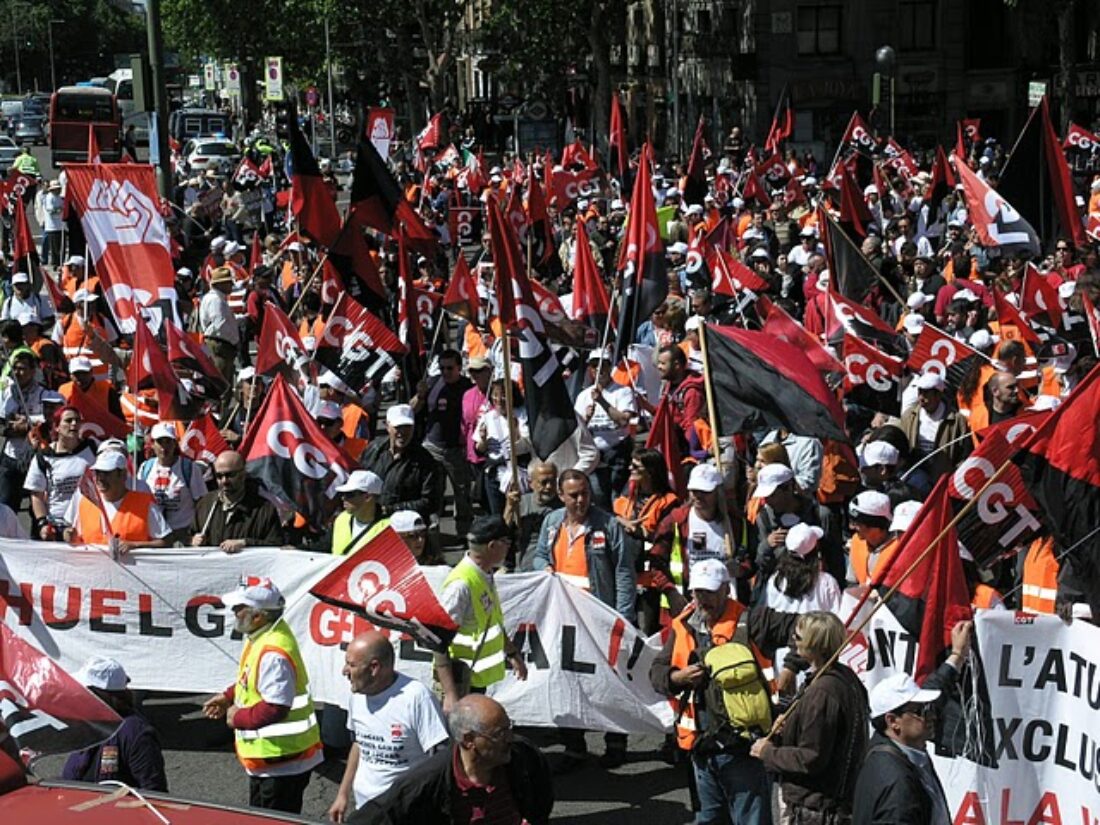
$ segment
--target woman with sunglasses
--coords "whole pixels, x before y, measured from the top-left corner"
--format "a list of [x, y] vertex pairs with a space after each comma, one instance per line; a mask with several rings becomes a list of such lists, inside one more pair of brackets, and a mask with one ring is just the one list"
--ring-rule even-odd
[[55, 413], [52, 420], [52, 439], [48, 445], [37, 449], [31, 460], [24, 485], [30, 496], [34, 523], [31, 536], [40, 540], [59, 540], [64, 524], [64, 515], [81, 479], [87, 469], [95, 460], [95, 450], [91, 442], [81, 437], [80, 430], [83, 421], [80, 411], [70, 406], [64, 406]]

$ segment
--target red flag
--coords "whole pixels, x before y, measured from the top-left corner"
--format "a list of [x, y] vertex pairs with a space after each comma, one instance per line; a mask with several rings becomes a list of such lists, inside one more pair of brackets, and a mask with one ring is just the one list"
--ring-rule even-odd
[[468, 265], [465, 255], [460, 253], [457, 259], [455, 268], [443, 299], [443, 308], [476, 324], [478, 319], [479, 299], [477, 291], [477, 284]]
[[981, 140], [980, 128], [981, 118], [962, 119], [960, 122], [964, 136], [969, 143], [974, 144]]
[[[48, 656], [41, 652], [5, 623], [0, 622], [0, 684], [4, 685], [4, 717], [16, 748], [40, 755], [71, 752], [91, 747], [111, 736], [123, 721], [114, 710], [77, 681]], [[25, 624], [31, 625], [31, 612], [28, 605]], [[17, 610], [14, 599], [4, 607]], [[24, 631], [28, 636], [37, 633], [37, 629]], [[17, 807], [19, 802], [8, 803]]]
[[1069, 123], [1065, 138], [1062, 145], [1064, 150], [1070, 151], [1075, 150], [1090, 154], [1100, 149], [1100, 137], [1074, 123]]
[[553, 228], [547, 211], [545, 196], [541, 186], [532, 173], [528, 177], [526, 211], [529, 230], [531, 237], [531, 246], [532, 264], [536, 266], [544, 264], [556, 251], [553, 240]]
[[598, 166], [582, 143], [578, 137], [573, 143], [568, 145], [563, 149], [561, 165], [567, 170], [576, 165], [580, 165], [587, 169], [596, 169]]
[[89, 124], [88, 131], [88, 145], [86, 162], [89, 164], [101, 164], [103, 161], [98, 141], [93, 124]]
[[683, 195], [683, 202], [688, 205], [697, 204], [703, 204], [707, 189], [705, 166], [706, 158], [705, 123], [704, 117], [700, 115], [694, 137], [687, 172]]
[[94, 438], [98, 440], [104, 440], [108, 438], [116, 438], [125, 439], [129, 433], [129, 428], [125, 420], [113, 414], [92, 395], [83, 391], [78, 387], [74, 387], [68, 403], [80, 412], [82, 421], [79, 431], [81, 438]]
[[1039, 347], [1042, 342], [1038, 335], [1008, 300], [1002, 291], [994, 287], [994, 305], [996, 310], [1001, 340], [1011, 340], [1017, 336], [1030, 347]]
[[399, 324], [398, 335], [401, 341], [413, 356], [424, 356], [426, 349], [424, 339], [424, 330], [419, 321], [419, 313], [416, 306], [416, 290], [413, 286], [404, 232], [398, 231], [398, 277], [399, 291], [398, 320]]
[[729, 253], [718, 248], [712, 248], [707, 255], [707, 263], [711, 273], [712, 288], [715, 293], [731, 297], [737, 297], [745, 290], [760, 295], [768, 290], [768, 284], [749, 267]]
[[158, 416], [161, 421], [187, 420], [190, 416], [187, 406], [192, 399], [181, 383], [159, 343], [150, 331], [146, 323], [142, 321], [137, 326], [134, 334], [133, 357], [128, 369], [128, 382], [133, 392], [150, 389], [155, 390], [158, 406]]
[[[458, 628], [440, 604], [413, 556], [397, 533], [391, 528], [387, 527], [312, 587], [309, 593], [324, 602], [363, 615], [374, 625], [407, 634], [429, 650], [444, 651]], [[356, 628], [357, 633], [366, 628]]]
[[102, 281], [109, 305], [122, 333], [133, 333], [138, 326], [137, 305], [156, 306], [163, 317], [176, 318], [175, 268], [171, 259], [168, 232], [158, 207], [159, 200], [153, 168], [143, 164], [66, 164], [68, 178], [67, 201], [79, 216], [90, 256], [89, 266]]
[[43, 281], [47, 288], [49, 294], [50, 300], [56, 314], [73, 311], [73, 305], [71, 300], [46, 268], [40, 266], [39, 270]]
[[860, 237], [866, 236], [867, 232], [866, 228], [874, 219], [851, 170], [845, 165], [840, 166], [840, 212], [839, 221], [850, 225]]
[[[382, 283], [378, 265], [368, 246], [360, 227], [350, 216], [334, 248], [335, 256], [329, 255], [338, 269], [346, 276], [353, 277], [370, 291], [375, 299], [385, 300], [389, 297]], [[363, 295], [364, 302], [369, 302], [374, 299]], [[414, 226], [424, 228], [419, 219]], [[421, 244], [419, 248], [423, 249], [423, 233], [421, 233]]]
[[866, 337], [864, 330], [860, 329], [860, 325], [864, 325], [872, 331], [891, 337], [896, 336], [896, 331], [870, 308], [849, 299], [830, 288], [828, 294], [832, 307], [835, 323], [830, 325], [828, 334], [831, 339], [838, 326], [843, 328], [858, 336]]
[[956, 142], [954, 150], [955, 162], [961, 164], [966, 164], [967, 160], [967, 155], [966, 144], [963, 127], [961, 122], [957, 122], [956, 127]]
[[1096, 357], [1100, 358], [1100, 308], [1096, 307], [1089, 297], [1087, 290], [1081, 292], [1083, 308], [1086, 318]]
[[1021, 310], [1026, 313], [1029, 319], [1045, 316], [1049, 321], [1049, 325], [1060, 329], [1062, 322], [1062, 311], [1057, 290], [1038, 270], [1030, 261], [1025, 270], [1021, 288]]
[[942, 376], [951, 388], [956, 389], [964, 376], [978, 359], [986, 361], [983, 355], [965, 343], [948, 335], [931, 324], [925, 323], [907, 362], [911, 370], [917, 373], [927, 371], [934, 372]]
[[527, 213], [523, 205], [520, 187], [513, 183], [509, 189], [509, 198], [503, 214], [518, 242], [522, 245], [526, 236], [528, 223]]
[[951, 642], [951, 631], [955, 624], [971, 618], [970, 595], [960, 557], [956, 531], [953, 527], [945, 532], [954, 515], [948, 492], [949, 476], [944, 476], [938, 482], [919, 512], [909, 530], [904, 533], [892, 561], [884, 571], [876, 571], [875, 578], [885, 589], [900, 585], [890, 605], [897, 617], [912, 615], [917, 620], [907, 629], [919, 636], [919, 647], [913, 676], [919, 683], [934, 670], [943, 651]]
[[785, 206], [789, 208], [802, 204], [807, 203], [807, 198], [805, 192], [799, 179], [793, 176], [788, 182], [785, 189], [783, 198]]
[[964, 162], [958, 162], [956, 168], [968, 206], [970, 220], [976, 231], [983, 246], [1000, 248], [1006, 252], [1021, 252], [1030, 257], [1040, 254], [1040, 240], [1032, 226], [1001, 196], [970, 170]]
[[624, 118], [619, 94], [616, 90], [612, 95], [610, 122], [610, 130], [608, 142], [609, 152], [609, 169], [615, 172], [621, 183], [625, 180], [628, 167], [628, 160], [629, 156]]
[[204, 387], [206, 397], [213, 399], [222, 397], [228, 389], [224, 377], [215, 365], [211, 356], [205, 347], [170, 320], [164, 318], [163, 323], [165, 331], [168, 359], [171, 364], [197, 374]]
[[331, 260], [325, 259], [322, 265], [322, 278], [321, 295], [322, 303], [329, 306], [334, 305], [342, 294], [346, 291], [346, 287], [339, 272]]
[[295, 120], [291, 125], [290, 134], [291, 212], [296, 219], [299, 231], [326, 248], [331, 248], [341, 235], [341, 222], [335, 201], [329, 188], [323, 179], [318, 164]]
[[609, 315], [609, 299], [602, 279], [590, 246], [587, 230], [583, 221], [577, 221], [573, 279], [574, 285], [571, 309], [571, 317], [575, 320], [597, 329], [602, 330]]
[[767, 151], [778, 154], [783, 143], [794, 134], [795, 118], [787, 88], [783, 87], [764, 146]]
[[218, 455], [228, 450], [228, 445], [209, 411], [192, 420], [180, 441], [180, 452], [195, 461], [202, 461], [212, 466]]
[[687, 493], [680, 448], [680, 431], [673, 421], [670, 409], [670, 393], [664, 393], [655, 412], [650, 431], [645, 442], [645, 449], [655, 449], [664, 456], [668, 470], [670, 488], [682, 498], [686, 499]]
[[869, 157], [874, 154], [878, 141], [873, 136], [870, 128], [858, 112], [853, 112], [841, 141], [842, 150], [847, 149], [854, 150]]
[[428, 123], [416, 137], [416, 168], [420, 171], [425, 171], [427, 164], [425, 156], [427, 152], [437, 149], [443, 144], [443, 136], [442, 113], [437, 113], [431, 117]]
[[1065, 154], [1060, 147], [1049, 110], [1048, 99], [1044, 96], [1039, 106], [1041, 121], [1043, 152], [1046, 162], [1050, 191], [1053, 197], [1055, 211], [1064, 234], [1068, 235], [1074, 247], [1083, 248], [1087, 246], [1087, 240], [1081, 218], [1081, 213], [1076, 204], [1071, 174]]
[[750, 169], [750, 170], [744, 173], [745, 177], [745, 181], [742, 194], [743, 198], [746, 202], [754, 200], [763, 206], [767, 207], [771, 205], [772, 200], [767, 190], [756, 173]]
[[30, 273], [33, 262], [38, 258], [31, 229], [26, 215], [24, 203], [22, 197], [15, 197], [14, 201], [13, 228], [14, 234], [12, 255], [15, 263], [20, 264], [24, 259], [28, 259], [26, 272]]
[[255, 370], [260, 375], [267, 375], [289, 369], [302, 374], [309, 361], [309, 356], [299, 336], [298, 329], [284, 312], [272, 302], [267, 302], [264, 308], [263, 321], [259, 340]]
[[254, 231], [250, 250], [249, 263], [249, 275], [254, 277], [257, 267], [261, 265], [263, 260], [262, 249], [259, 231]]
[[[437, 239], [431, 229], [425, 226], [420, 216], [406, 199], [400, 186], [372, 143], [365, 141], [359, 143], [355, 169], [351, 186], [348, 223], [363, 227], [369, 227], [387, 234], [394, 234], [399, 226], [404, 226], [409, 244], [427, 255], [433, 254]], [[345, 248], [350, 230], [345, 231], [337, 244], [337, 251], [343, 254], [355, 254]]]
[[900, 380], [904, 370], [904, 362], [900, 359], [889, 356], [854, 336], [846, 333], [843, 342], [843, 350], [845, 373], [843, 388], [847, 401], [890, 415], [900, 415]]
[[845, 366], [828, 351], [819, 340], [780, 307], [771, 302], [764, 294], [757, 298], [756, 306], [762, 321], [762, 331], [786, 341], [800, 349], [820, 373], [830, 372], [845, 373]]
[[[935, 158], [932, 170], [932, 179], [924, 195], [924, 200], [928, 203], [930, 215], [934, 218], [938, 216], [940, 204], [947, 195], [955, 191], [957, 179], [941, 146], [937, 146]], [[960, 159], [959, 163], [965, 162]]]
[[278, 375], [243, 438], [239, 451], [244, 457], [248, 474], [263, 483], [266, 493], [283, 513], [299, 512], [313, 527], [320, 527], [326, 515], [326, 500], [335, 496], [335, 487], [347, 478], [354, 466], [350, 457], [327, 437], [282, 375]]
[[318, 341], [315, 359], [343, 382], [350, 392], [358, 392], [393, 366], [396, 358], [406, 354], [407, 350], [395, 333], [380, 320], [346, 294], [341, 294], [336, 301]]
[[790, 173], [781, 155], [777, 154], [773, 154], [763, 161], [754, 167], [754, 173], [763, 178], [772, 186], [780, 186], [787, 182], [790, 178]]

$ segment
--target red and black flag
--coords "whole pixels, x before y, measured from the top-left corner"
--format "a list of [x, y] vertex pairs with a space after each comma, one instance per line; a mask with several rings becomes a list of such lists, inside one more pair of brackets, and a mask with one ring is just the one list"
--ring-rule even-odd
[[290, 209], [297, 221], [298, 231], [312, 239], [326, 248], [332, 247], [340, 234], [341, 222], [335, 201], [305, 138], [297, 124], [296, 118], [292, 117], [290, 129], [289, 174], [291, 185]]
[[388, 301], [388, 295], [382, 282], [378, 265], [361, 228], [349, 215], [336, 245], [329, 253], [326, 263], [330, 261], [339, 273], [349, 292], [364, 305], [379, 308]]
[[847, 442], [843, 410], [815, 367], [798, 347], [765, 333], [730, 327], [707, 324], [705, 329], [709, 376], [712, 383], [719, 422], [710, 422], [719, 435], [730, 435], [760, 427], [781, 428], [798, 435]]
[[706, 254], [706, 263], [710, 273], [712, 291], [716, 294], [732, 297], [740, 297], [745, 293], [750, 293], [754, 296], [762, 296], [769, 288], [769, 284], [752, 269], [728, 252], [712, 247]]
[[114, 413], [98, 401], [95, 395], [81, 391], [75, 386], [68, 403], [80, 412], [82, 420], [79, 430], [80, 438], [93, 438], [100, 441], [110, 438], [125, 439], [131, 430], [124, 418]]
[[861, 249], [847, 232], [833, 220], [826, 210], [818, 209], [818, 222], [830, 272], [840, 294], [857, 302], [862, 301], [876, 285], [886, 294], [903, 305], [905, 301], [898, 295], [896, 290], [863, 254]]
[[478, 321], [478, 312], [480, 305], [476, 281], [473, 276], [465, 256], [460, 252], [457, 257], [456, 265], [443, 298], [443, 308], [448, 311], [463, 318], [476, 325]]
[[793, 135], [795, 124], [795, 116], [791, 103], [788, 89], [785, 85], [780, 95], [767, 137], [764, 144], [765, 150], [774, 154], [778, 154], [782, 147], [783, 143]]
[[[969, 218], [983, 246], [1000, 249], [1003, 254], [1018, 253], [1028, 257], [1037, 256], [1041, 250], [1041, 240], [1033, 227], [1002, 194], [1003, 186], [997, 191], [992, 189], [963, 163], [957, 163], [957, 171], [969, 211]], [[1031, 171], [1034, 177], [1034, 166]]]
[[1062, 146], [1064, 151], [1092, 155], [1100, 150], [1100, 137], [1076, 124], [1071, 122], [1068, 126]]
[[[935, 158], [932, 169], [932, 177], [923, 198], [928, 207], [931, 222], [935, 222], [938, 217], [940, 206], [946, 196], [956, 191], [957, 179], [942, 146], [937, 145]], [[960, 163], [965, 162], [960, 159]]]
[[531, 285], [525, 271], [516, 238], [501, 213], [496, 198], [490, 198], [486, 205], [492, 257], [496, 270], [500, 321], [505, 328], [518, 334], [519, 352], [524, 378], [524, 392], [532, 447], [539, 458], [547, 458], [575, 431], [577, 419], [564, 379], [562, 367], [548, 341], [546, 327], [536, 305]]
[[[1075, 199], [1070, 172], [1051, 120], [1048, 103], [1045, 96], [1037, 107], [1033, 110], [1002, 171], [997, 189], [1000, 198], [1015, 207], [1023, 221], [1033, 227], [1038, 239], [1050, 239], [1056, 236], [1068, 238], [1077, 249], [1087, 247], [1087, 240]], [[971, 221], [975, 222], [971, 206]]]
[[247, 474], [262, 483], [267, 497], [285, 515], [298, 512], [311, 526], [320, 527], [329, 509], [328, 503], [335, 495], [334, 488], [344, 480], [354, 467], [352, 459], [328, 438], [283, 377], [278, 375], [243, 437], [239, 451], [245, 458]]
[[350, 193], [349, 222], [362, 227], [369, 227], [385, 234], [394, 235], [398, 226], [404, 225], [412, 245], [419, 249], [436, 244], [435, 237], [406, 199], [398, 183], [377, 151], [369, 141], [359, 141], [356, 162]]
[[545, 194], [534, 173], [528, 176], [526, 205], [527, 231], [530, 242], [532, 267], [540, 268], [558, 259], [554, 245], [553, 227], [547, 211]]
[[6, 624], [0, 621], [0, 682], [5, 686], [2, 706], [2, 725], [14, 740], [16, 747], [40, 755], [64, 753], [82, 750], [103, 742], [115, 732], [123, 721], [114, 710], [76, 680], [49, 657], [18, 635]]
[[1062, 561], [1069, 566], [1089, 600], [1093, 616], [1100, 616], [1100, 429], [1096, 426], [1100, 418], [1100, 365], [1093, 368], [1039, 429], [1025, 442], [1015, 459], [1030, 493], [1042, 510], [1047, 524], [1054, 533], [1056, 549], [1067, 554]]
[[753, 168], [750, 168], [743, 173], [743, 184], [742, 197], [746, 202], [754, 201], [764, 207], [771, 206], [772, 199], [766, 186], [761, 179], [756, 173]]
[[841, 164], [838, 169], [840, 174], [839, 201], [839, 223], [848, 231], [861, 238], [867, 236], [867, 228], [875, 220], [863, 196], [862, 191], [852, 171], [847, 164]]
[[338, 378], [351, 393], [358, 393], [382, 377], [408, 351], [395, 334], [380, 320], [346, 294], [341, 294], [332, 310], [317, 343], [314, 359]]
[[791, 177], [788, 168], [781, 155], [773, 154], [754, 167], [754, 173], [765, 180], [770, 187], [777, 188], [784, 186]]
[[625, 188], [627, 175], [629, 168], [629, 153], [625, 123], [618, 91], [612, 93], [609, 136], [608, 140], [609, 158], [608, 170], [616, 175], [621, 183]]
[[426, 353], [425, 339], [425, 331], [418, 321], [419, 315], [416, 298], [416, 290], [414, 286], [409, 261], [409, 254], [404, 233], [398, 230], [398, 241], [398, 336], [410, 355], [406, 360], [416, 365], [415, 372], [419, 373], [419, 360]]
[[822, 373], [845, 373], [845, 365], [833, 356], [816, 337], [778, 305], [774, 304], [765, 295], [761, 295], [756, 301], [756, 309], [761, 321], [761, 331], [792, 344], [803, 352], [817, 370]]
[[681, 443], [682, 433], [674, 423], [670, 407], [670, 393], [663, 393], [654, 415], [650, 431], [645, 442], [645, 449], [655, 449], [663, 455], [668, 469], [669, 483], [672, 490], [685, 499], [687, 495], [686, 480], [682, 463]]
[[697, 204], [702, 205], [708, 190], [705, 169], [706, 159], [705, 120], [702, 114], [699, 119], [693, 140], [691, 154], [689, 160], [683, 194], [683, 202], [688, 205]]
[[981, 140], [980, 128], [981, 124], [981, 118], [970, 118], [966, 119], [961, 119], [960, 124], [965, 138], [972, 146]]
[[879, 142], [873, 135], [870, 128], [857, 110], [852, 115], [841, 140], [839, 152], [843, 154], [854, 152], [869, 158], [874, 154]]
[[300, 338], [298, 329], [281, 308], [271, 302], [267, 302], [264, 310], [262, 327], [260, 333], [255, 367], [257, 374], [264, 376], [280, 373], [292, 379], [307, 373], [310, 358]]
[[13, 199], [14, 211], [12, 221], [12, 232], [14, 236], [12, 242], [12, 253], [14, 265], [14, 271], [20, 271], [32, 276], [39, 266], [38, 254], [26, 213], [23, 198], [17, 197]]
[[608, 296], [591, 248], [587, 231], [583, 221], [576, 221], [576, 243], [574, 257], [573, 288], [571, 310], [571, 318], [600, 332], [604, 330], [610, 313]]
[[635, 339], [638, 326], [650, 317], [653, 311], [667, 299], [668, 283], [664, 247], [658, 227], [650, 173], [651, 151], [649, 144], [644, 144], [642, 149], [630, 207], [630, 217], [618, 263], [622, 274], [623, 292], [621, 296], [613, 361], [618, 364]]
[[1039, 336], [1025, 319], [1021, 315], [1018, 309], [1009, 302], [1006, 295], [999, 289], [994, 286], [993, 293], [1000, 339], [1003, 341], [1017, 339], [1021, 340], [1033, 353], [1035, 348], [1041, 346], [1042, 342]]
[[203, 345], [192, 338], [168, 318], [162, 321], [165, 334], [169, 362], [175, 367], [191, 372], [196, 383], [202, 384], [204, 396], [209, 399], [220, 399], [230, 387], [215, 365], [212, 358]]
[[899, 352], [905, 348], [900, 344], [898, 331], [885, 321], [870, 307], [847, 298], [831, 288], [827, 291], [829, 312], [826, 322], [827, 341], [839, 343], [842, 330], [874, 344], [884, 351], [891, 353]]
[[905, 366], [903, 360], [888, 355], [851, 334], [845, 334], [843, 341], [843, 351], [845, 374], [843, 386], [846, 399], [865, 408], [890, 415], [899, 415], [901, 411], [901, 379]]
[[1057, 290], [1033, 264], [1029, 262], [1025, 270], [1020, 291], [1020, 308], [1031, 319], [1035, 319], [1056, 329], [1061, 327], [1063, 314]]
[[951, 631], [956, 623], [971, 619], [971, 598], [959, 551], [957, 531], [953, 528], [947, 529], [955, 515], [948, 491], [948, 476], [943, 476], [936, 485], [908, 530], [902, 536], [896, 553], [884, 570], [876, 570], [874, 581], [882, 591], [898, 585], [898, 590], [887, 605], [905, 629], [919, 638], [919, 646], [913, 676], [920, 683], [935, 669], [943, 652], [951, 643]]
[[567, 145], [563, 148], [561, 164], [564, 169], [569, 170], [575, 167], [582, 167], [585, 169], [597, 169], [598, 165], [592, 157], [580, 139], [576, 138], [572, 143]]
[[202, 461], [212, 467], [218, 455], [230, 449], [211, 413], [207, 412], [191, 421], [179, 442], [180, 452], [195, 461]]
[[133, 354], [128, 370], [128, 381], [132, 391], [155, 390], [160, 421], [189, 420], [192, 416], [191, 404], [195, 401], [178, 378], [161, 346], [139, 313], [134, 333]]
[[982, 354], [964, 342], [949, 335], [930, 324], [926, 323], [916, 341], [907, 363], [910, 369], [916, 373], [928, 371], [933, 372], [943, 377], [952, 394], [957, 391], [964, 377], [979, 363], [989, 361]]
[[409, 636], [426, 649], [444, 652], [458, 629], [441, 605], [405, 543], [393, 529], [387, 527], [310, 588], [311, 595], [326, 603], [362, 616], [375, 626], [394, 630]]

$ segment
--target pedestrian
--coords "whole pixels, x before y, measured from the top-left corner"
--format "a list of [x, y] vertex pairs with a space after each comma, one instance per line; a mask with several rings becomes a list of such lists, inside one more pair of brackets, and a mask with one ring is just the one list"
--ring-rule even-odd
[[196, 468], [194, 461], [180, 453], [178, 432], [175, 426], [166, 422], [159, 422], [151, 428], [150, 437], [153, 443], [155, 455], [141, 464], [136, 475], [147, 484], [172, 531], [167, 538], [168, 544], [186, 546], [190, 541], [196, 502], [208, 493], [201, 466]]
[[40, 540], [58, 541], [65, 526], [64, 515], [87, 468], [95, 462], [94, 444], [80, 436], [82, 416], [79, 410], [69, 406], [63, 406], [54, 415], [54, 437], [51, 442], [38, 448], [31, 460], [23, 488], [30, 494], [32, 514], [34, 518], [33, 537]]
[[867, 748], [869, 722], [866, 692], [859, 678], [846, 666], [834, 660], [827, 669], [822, 669], [844, 644], [846, 633], [842, 622], [832, 613], [814, 611], [802, 615], [798, 620], [791, 640], [799, 656], [810, 665], [806, 687], [798, 694], [781, 728], [754, 742], [750, 751], [769, 771], [780, 776], [782, 798], [786, 808], [786, 822], [796, 825], [815, 823], [842, 825], [850, 820], [856, 778]]
[[3, 433], [5, 441], [0, 458], [0, 503], [7, 505], [14, 511], [18, 511], [24, 492], [23, 488], [33, 451], [33, 447], [28, 439], [33, 419], [39, 419], [43, 413], [42, 396], [45, 390], [36, 379], [38, 359], [32, 349], [20, 348], [10, 355], [7, 361], [11, 374], [6, 387], [0, 395], [0, 411], [3, 417]]
[[387, 515], [398, 510], [416, 510], [428, 523], [433, 515], [438, 516], [442, 503], [445, 478], [443, 468], [423, 446], [413, 441], [415, 418], [412, 408], [406, 404], [395, 404], [387, 410], [386, 418], [387, 438], [377, 438], [367, 448], [361, 460], [362, 467], [375, 473], [384, 483], [378, 500], [383, 514]]
[[130, 489], [127, 459], [124, 453], [109, 449], [101, 449], [92, 466], [95, 477], [95, 497], [89, 499], [80, 490], [71, 499], [64, 516], [66, 527], [62, 534], [64, 540], [73, 543], [107, 545], [122, 555], [139, 548], [159, 548], [167, 546], [167, 537], [171, 531], [152, 494], [144, 490]]
[[341, 497], [342, 509], [333, 522], [330, 552], [335, 555], [348, 555], [358, 550], [386, 527], [389, 522], [381, 514], [377, 499], [382, 490], [382, 481], [375, 473], [365, 470], [354, 470], [345, 481], [336, 487], [335, 492]]
[[230, 387], [234, 385], [234, 373], [237, 351], [241, 343], [241, 335], [237, 319], [229, 306], [228, 297], [233, 288], [233, 278], [231, 270], [223, 265], [213, 269], [210, 275], [210, 288], [201, 300], [199, 307], [199, 328], [205, 342], [210, 348], [214, 363]]
[[469, 543], [468, 551], [444, 581], [439, 601], [459, 628], [446, 654], [436, 654], [435, 659], [437, 677], [444, 697], [444, 709], [449, 712], [461, 697], [471, 692], [482, 692], [505, 677], [507, 661], [511, 663], [519, 680], [527, 678], [526, 663], [508, 636], [493, 575], [502, 566], [511, 546], [512, 530], [499, 516], [482, 516], [475, 521], [467, 538]]
[[511, 559], [513, 569], [523, 572], [530, 572], [534, 553], [544, 519], [549, 513], [562, 507], [562, 503], [558, 495], [558, 470], [554, 461], [543, 461], [535, 459], [528, 468], [531, 490], [525, 493], [513, 490], [509, 491], [503, 517], [506, 523], [518, 526], [518, 539]]
[[428, 527], [420, 515], [414, 511], [404, 510], [393, 513], [389, 519], [389, 524], [401, 539], [419, 565], [438, 565], [445, 564], [442, 554], [430, 546], [428, 540]]
[[587, 426], [600, 453], [599, 465], [591, 476], [596, 502], [609, 511], [614, 500], [625, 487], [630, 475], [630, 460], [633, 447], [631, 423], [637, 414], [633, 388], [612, 382], [612, 354], [610, 350], [594, 350], [588, 357], [588, 374], [589, 386], [578, 394], [574, 406], [578, 418]]
[[[720, 691], [714, 689], [704, 660], [713, 648], [733, 642], [738, 638], [738, 626], [744, 607], [730, 596], [730, 575], [723, 561], [711, 558], [696, 562], [691, 569], [692, 602], [672, 621], [672, 632], [650, 667], [649, 678], [655, 690], [671, 698], [676, 714], [677, 747], [690, 755], [699, 802], [695, 825], [725, 822], [726, 815], [734, 825], [771, 825], [770, 784], [762, 763], [748, 755], [752, 738], [767, 734], [765, 729], [750, 731], [731, 719]], [[752, 667], [759, 673], [759, 667], [746, 647]]]
[[348, 708], [348, 728], [354, 739], [336, 799], [327, 812], [334, 823], [346, 822], [352, 811], [351, 801], [356, 809], [385, 792], [403, 775], [428, 758], [449, 736], [441, 710], [430, 690], [421, 683], [395, 670], [394, 650], [388, 638], [378, 631], [369, 631], [359, 635], [347, 646], [343, 674], [349, 681], [352, 692]]
[[270, 501], [263, 497], [259, 483], [247, 476], [244, 458], [240, 453], [229, 450], [221, 453], [215, 460], [213, 468], [217, 489], [208, 493], [197, 502], [192, 527], [191, 545], [196, 547], [209, 546], [218, 547], [227, 553], [235, 553], [252, 546], [281, 546], [284, 536], [278, 513]]
[[202, 711], [208, 719], [223, 719], [234, 732], [238, 758], [249, 777], [249, 802], [250, 806], [298, 814], [302, 809], [303, 797], [312, 769], [323, 762], [323, 750], [313, 702], [310, 695], [308, 673], [293, 633], [283, 617], [286, 602], [278, 588], [267, 577], [243, 577], [236, 589], [221, 599], [234, 616], [234, 629], [246, 637], [235, 683], [205, 703]]
[[164, 759], [158, 735], [154, 728], [136, 708], [133, 695], [128, 687], [130, 679], [122, 665], [114, 659], [93, 655], [74, 675], [75, 679], [122, 717], [122, 723], [106, 740], [92, 747], [70, 754], [62, 769], [61, 779], [96, 783], [121, 782], [135, 789], [168, 792]]
[[439, 750], [415, 769], [404, 773], [386, 793], [368, 803], [348, 819], [349, 825], [421, 825], [425, 823], [444, 825], [474, 825], [478, 823], [526, 823], [530, 825], [547, 825], [554, 803], [553, 786], [545, 759], [535, 746], [513, 733], [512, 721], [499, 703], [485, 696], [472, 695], [460, 700], [448, 717], [453, 745], [450, 749]]

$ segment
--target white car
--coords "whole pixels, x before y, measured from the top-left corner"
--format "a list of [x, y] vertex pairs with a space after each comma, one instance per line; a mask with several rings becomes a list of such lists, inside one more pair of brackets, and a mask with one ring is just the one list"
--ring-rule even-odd
[[20, 146], [10, 137], [5, 135], [0, 137], [0, 176], [6, 176], [11, 168], [14, 161], [21, 152]]
[[221, 174], [231, 174], [240, 161], [241, 155], [236, 145], [222, 138], [197, 138], [187, 143], [184, 148], [183, 153], [187, 167], [192, 173], [205, 172], [211, 168]]

